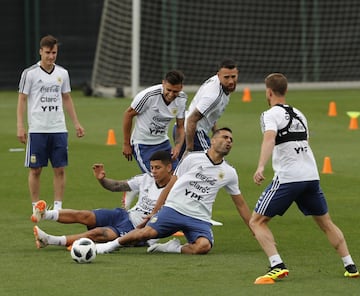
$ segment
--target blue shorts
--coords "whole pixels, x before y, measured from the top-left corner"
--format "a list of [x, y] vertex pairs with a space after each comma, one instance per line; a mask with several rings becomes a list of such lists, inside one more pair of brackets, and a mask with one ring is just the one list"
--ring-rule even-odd
[[25, 160], [25, 166], [33, 168], [43, 167], [47, 167], [49, 159], [53, 168], [64, 167], [68, 165], [68, 133], [29, 133], [28, 138]]
[[[167, 151], [170, 155], [172, 148], [169, 140], [167, 140], [162, 143], [154, 145], [136, 144], [132, 145], [133, 150], [133, 154], [140, 168], [143, 173], [150, 173], [151, 171], [150, 163], [150, 159], [153, 154], [154, 153], [158, 151]], [[175, 169], [178, 163], [178, 161], [177, 160], [172, 163], [173, 170]]]
[[97, 209], [93, 211], [96, 217], [96, 225], [93, 227], [88, 227], [88, 229], [92, 229], [98, 227], [106, 227], [112, 229], [118, 236], [122, 236], [134, 229], [134, 227], [129, 218], [129, 214], [125, 209], [119, 208], [113, 209]]
[[301, 212], [305, 215], [310, 215], [319, 216], [327, 213], [328, 209], [325, 197], [322, 191], [318, 180], [310, 181], [296, 182], [280, 184], [276, 178], [264, 191], [257, 202], [254, 212], [269, 217], [273, 217], [276, 215], [282, 216], [294, 201], [296, 203]]
[[[203, 131], [202, 130], [200, 131], [196, 131], [194, 138], [194, 144], [193, 151], [204, 151], [210, 148], [210, 139], [207, 134]], [[186, 147], [186, 144], [185, 141], [181, 149], [178, 159], [180, 160], [182, 157], [185, 151]], [[176, 126], [177, 125], [174, 125], [173, 130], [173, 137], [175, 140]]]
[[169, 207], [163, 206], [158, 213], [153, 216], [147, 224], [147, 225], [156, 230], [158, 234], [157, 238], [162, 238], [170, 236], [174, 233], [181, 230], [183, 232], [189, 243], [193, 243], [200, 237], [204, 237], [208, 239], [213, 247], [214, 242], [213, 233], [211, 228], [212, 224], [201, 220], [184, 215]]

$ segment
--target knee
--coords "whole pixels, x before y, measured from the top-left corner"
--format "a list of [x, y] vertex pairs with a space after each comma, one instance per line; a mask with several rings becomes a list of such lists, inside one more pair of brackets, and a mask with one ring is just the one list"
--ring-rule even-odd
[[202, 239], [198, 239], [198, 240], [193, 246], [193, 254], [204, 255], [210, 252], [212, 246], [209, 240], [208, 240], [204, 238], [200, 238]]
[[252, 231], [254, 231], [254, 229], [256, 229], [259, 225], [259, 220], [253, 218], [255, 217], [252, 216], [249, 221], [249, 226]]
[[35, 177], [39, 177], [41, 173], [42, 169], [41, 167], [39, 168], [31, 168], [30, 170], [30, 174]]
[[92, 240], [96, 242], [107, 242], [107, 241], [115, 239], [117, 236], [117, 235], [108, 229], [104, 227], [98, 227], [93, 229], [92, 229], [87, 232], [87, 237]]
[[63, 177], [65, 175], [65, 171], [63, 167], [59, 168], [55, 168], [54, 171], [55, 176], [59, 177]]
[[250, 228], [253, 232], [259, 227], [266, 224], [270, 219], [270, 218], [256, 214], [253, 214], [250, 219], [249, 222], [249, 226]]

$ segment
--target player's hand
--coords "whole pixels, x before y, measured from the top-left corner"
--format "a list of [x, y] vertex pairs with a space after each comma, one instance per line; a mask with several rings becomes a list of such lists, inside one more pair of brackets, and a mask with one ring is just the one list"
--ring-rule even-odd
[[171, 154], [171, 158], [173, 161], [177, 159], [179, 155], [180, 151], [180, 150], [175, 147], [173, 149], [172, 147]]
[[147, 216], [143, 217], [143, 222], [139, 224], [136, 228], [144, 228], [145, 226], [151, 218], [153, 216], [152, 214], [148, 214], [150, 215], [145, 215]]
[[123, 154], [125, 158], [129, 161], [132, 161], [132, 156], [133, 156], [132, 152], [132, 148], [130, 144], [124, 144], [123, 147]]
[[92, 168], [93, 168], [93, 172], [95, 177], [97, 178], [95, 179], [101, 180], [105, 178], [106, 174], [105, 175], [104, 165], [102, 164], [94, 164]]
[[83, 137], [85, 134], [85, 130], [81, 125], [77, 125], [76, 128], [76, 133], [77, 137]]
[[26, 132], [24, 128], [18, 128], [17, 131], [17, 137], [20, 142], [24, 144], [26, 144], [27, 140], [27, 136]]
[[253, 178], [253, 179], [255, 183], [255, 184], [260, 185], [262, 182], [263, 180], [264, 182], [265, 178], [263, 174], [263, 169], [257, 169], [257, 170], [254, 175]]

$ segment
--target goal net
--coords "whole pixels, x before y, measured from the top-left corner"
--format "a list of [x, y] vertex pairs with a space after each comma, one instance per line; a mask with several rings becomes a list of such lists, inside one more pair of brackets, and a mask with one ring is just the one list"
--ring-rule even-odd
[[136, 90], [160, 82], [166, 72], [172, 69], [181, 69], [185, 74], [185, 86], [197, 86], [216, 71], [217, 64], [224, 58], [232, 58], [238, 61], [240, 73], [239, 84], [262, 84], [265, 76], [272, 72], [283, 72], [288, 78], [290, 83], [314, 86], [349, 87], [360, 86], [360, 2], [356, 0], [301, 0], [297, 1], [281, 0], [274, 1], [264, 0], [255, 1], [251, 0], [153, 0], [149, 1], [133, 0], [105, 0], [92, 76], [91, 86], [95, 93], [99, 90], [110, 90], [111, 94], [122, 93], [133, 95]]

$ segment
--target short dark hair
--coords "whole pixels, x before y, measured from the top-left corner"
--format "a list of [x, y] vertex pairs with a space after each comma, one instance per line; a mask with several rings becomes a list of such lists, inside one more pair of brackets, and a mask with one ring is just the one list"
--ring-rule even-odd
[[235, 60], [231, 59], [225, 59], [221, 61], [218, 66], [218, 70], [222, 69], [220, 68], [232, 69], [237, 68], [237, 64]]
[[215, 130], [212, 136], [214, 137], [216, 135], [221, 131], [227, 131], [231, 133], [232, 133], [232, 130], [230, 128], [226, 127], [221, 127], [223, 128], [219, 128]]
[[40, 41], [40, 48], [47, 47], [48, 47], [52, 49], [56, 44], [57, 46], [58, 40], [54, 36], [50, 35], [47, 35], [43, 37]]
[[181, 71], [177, 70], [172, 70], [168, 72], [167, 72], [164, 79], [166, 81], [172, 85], [176, 85], [183, 84], [184, 79], [184, 75]]
[[153, 153], [150, 158], [150, 161], [160, 160], [161, 162], [165, 164], [169, 164], [172, 163], [171, 154], [167, 151], [161, 151], [161, 150]]
[[288, 84], [287, 79], [283, 74], [279, 73], [271, 73], [273, 74], [269, 74], [265, 79], [265, 82], [266, 88], [270, 88], [275, 94], [283, 96], [286, 94]]

